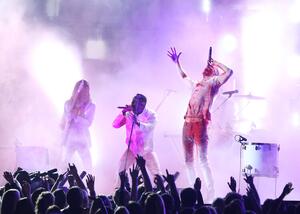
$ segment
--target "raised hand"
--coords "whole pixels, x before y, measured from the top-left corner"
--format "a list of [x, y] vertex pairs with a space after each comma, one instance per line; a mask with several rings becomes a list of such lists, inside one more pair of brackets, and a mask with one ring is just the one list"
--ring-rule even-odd
[[245, 178], [244, 179], [247, 184], [252, 185], [253, 185], [253, 177], [254, 176], [250, 175], [245, 174]]
[[237, 187], [236, 181], [232, 175], [230, 178], [230, 182], [227, 182], [228, 185], [232, 192], [236, 192], [236, 185]]
[[75, 165], [76, 164], [69, 164], [71, 163], [68, 164], [69, 168], [69, 173], [73, 175], [73, 176], [78, 175], [77, 169]]
[[87, 187], [90, 191], [94, 191], [95, 178], [96, 177], [90, 174], [89, 173], [86, 177], [86, 183]]
[[285, 196], [289, 194], [294, 188], [292, 187], [292, 183], [290, 182], [286, 184], [283, 190], [282, 194], [286, 195]]
[[169, 51], [168, 50], [167, 55], [171, 58], [174, 63], [179, 63], [179, 58], [182, 53], [182, 52], [177, 53], [176, 49], [175, 48], [174, 46], [173, 48], [171, 47]]
[[122, 109], [122, 113], [124, 116], [126, 112], [132, 111], [132, 106], [130, 105], [124, 105], [126, 106]]
[[194, 189], [200, 191], [201, 189], [201, 181], [199, 177], [197, 177], [194, 184]]
[[165, 191], [164, 182], [162, 177], [158, 174], [156, 174], [154, 180], [155, 185], [156, 183], [157, 189], [158, 189], [162, 191], [163, 193]]
[[3, 176], [8, 183], [11, 184], [14, 182], [14, 178], [11, 172], [5, 171], [4, 170]]
[[63, 181], [68, 173], [68, 171], [63, 172], [65, 173], [59, 174], [59, 175], [56, 182], [60, 182], [59, 183]]
[[141, 168], [139, 169], [145, 168], [146, 161], [145, 160], [142, 156], [138, 155], [137, 155], [136, 159], [137, 165]]
[[166, 168], [166, 176], [163, 175], [163, 177], [167, 182], [168, 184], [175, 183], [175, 176], [173, 174], [169, 174], [168, 170]]
[[139, 168], [137, 164], [135, 166], [135, 163], [132, 167], [132, 170], [130, 167], [129, 170], [131, 178], [137, 181], [138, 179], [139, 172]]

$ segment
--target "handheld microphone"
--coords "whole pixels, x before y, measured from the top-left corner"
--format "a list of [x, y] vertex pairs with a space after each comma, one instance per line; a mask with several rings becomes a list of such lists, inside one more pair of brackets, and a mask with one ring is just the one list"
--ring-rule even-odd
[[240, 143], [242, 141], [247, 141], [247, 138], [244, 137], [240, 135], [238, 135]]
[[211, 63], [212, 59], [212, 47], [210, 47], [209, 50], [208, 61], [208, 65]]
[[119, 106], [116, 108], [120, 109], [124, 109], [129, 107], [123, 106]]
[[231, 91], [227, 91], [222, 93], [223, 95], [227, 95], [232, 96], [230, 95], [240, 92], [237, 90], [233, 90]]

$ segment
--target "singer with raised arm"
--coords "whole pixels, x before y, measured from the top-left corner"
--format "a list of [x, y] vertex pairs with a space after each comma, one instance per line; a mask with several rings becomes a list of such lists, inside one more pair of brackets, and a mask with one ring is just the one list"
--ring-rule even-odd
[[132, 100], [131, 105], [127, 105], [123, 107], [117, 107], [123, 109], [113, 122], [113, 128], [119, 128], [125, 125], [126, 129], [126, 139], [127, 149], [121, 157], [119, 165], [119, 172], [128, 169], [131, 165], [135, 163], [136, 157], [138, 155], [142, 156], [146, 161], [146, 166], [149, 170], [152, 175], [161, 174], [160, 167], [156, 154], [153, 150], [153, 133], [156, 122], [156, 118], [155, 113], [147, 108], [146, 107], [147, 100], [145, 96], [141, 94], [136, 94]]
[[190, 185], [195, 181], [196, 175], [194, 167], [194, 146], [198, 150], [197, 154], [199, 155], [202, 174], [208, 190], [207, 199], [210, 203], [214, 196], [214, 184], [212, 175], [207, 156], [208, 141], [207, 126], [211, 119], [210, 110], [214, 98], [218, 92], [220, 87], [230, 78], [233, 72], [232, 70], [221, 63], [211, 58], [212, 49], [210, 48], [208, 61], [207, 65], [202, 73], [202, 78], [199, 80], [192, 80], [185, 72], [180, 63], [179, 59], [182, 52], [177, 53], [176, 48], [172, 48], [168, 51], [168, 55], [177, 66], [181, 77], [189, 83], [192, 89], [192, 93], [184, 119], [184, 123], [182, 137], [185, 160], [188, 178]]
[[91, 141], [89, 129], [92, 123], [94, 116], [95, 110], [95, 106], [92, 102], [90, 96], [90, 90], [89, 83], [85, 80], [79, 80], [75, 85], [71, 98], [65, 102], [64, 108], [64, 112], [62, 120], [61, 127], [63, 131], [63, 138], [62, 142], [63, 146], [63, 164], [67, 165], [71, 160], [75, 152], [77, 152], [81, 159], [85, 169], [92, 170], [92, 162], [90, 152]]

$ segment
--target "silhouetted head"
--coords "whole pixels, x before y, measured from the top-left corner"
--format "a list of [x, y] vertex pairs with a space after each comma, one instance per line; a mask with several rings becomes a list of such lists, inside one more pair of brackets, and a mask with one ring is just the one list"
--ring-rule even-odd
[[117, 206], [123, 205], [127, 205], [130, 199], [130, 193], [125, 189], [124, 188], [122, 195], [123, 193], [123, 203], [122, 205], [120, 199], [121, 195], [121, 190], [120, 188], [116, 190], [113, 198], [115, 203], [116, 203]]
[[143, 213], [143, 211], [142, 207], [139, 203], [134, 201], [130, 201], [127, 206], [127, 208], [130, 213], [131, 214], [138, 214]]
[[112, 204], [108, 197], [104, 195], [100, 195], [99, 198], [101, 198], [101, 199], [104, 204], [106, 208], [108, 208], [112, 209]]
[[76, 186], [70, 188], [67, 194], [67, 202], [70, 207], [74, 208], [78, 208], [82, 207], [83, 201], [83, 197], [82, 192], [80, 188]]
[[131, 104], [132, 108], [132, 112], [133, 111], [135, 115], [138, 115], [144, 111], [147, 101], [147, 99], [144, 95], [140, 94], [138, 94], [134, 96]]
[[197, 210], [196, 211], [194, 214], [217, 214], [216, 210], [212, 207], [210, 206], [203, 206], [201, 207]]
[[34, 191], [32, 194], [32, 198], [31, 196], [33, 204], [36, 204], [36, 202], [39, 196], [42, 192], [46, 191], [46, 189], [42, 187], [40, 187], [35, 190]]
[[230, 192], [226, 194], [224, 201], [225, 201], [225, 205], [227, 205], [232, 201], [235, 199], [239, 199], [239, 200], [243, 201], [243, 199], [242, 195], [238, 194], [240, 193], [232, 192]]
[[49, 207], [54, 204], [54, 197], [52, 193], [48, 191], [45, 191], [40, 194], [38, 198], [35, 206], [35, 210], [36, 214], [45, 214], [48, 208]]
[[173, 213], [175, 209], [175, 203], [173, 198], [170, 194], [166, 193], [162, 194], [161, 196], [164, 202], [166, 211], [168, 213]]
[[90, 214], [94, 214], [100, 209], [104, 210], [102, 211], [106, 211], [106, 210], [105, 206], [102, 200], [98, 195], [92, 202], [92, 204], [90, 208]]
[[114, 213], [117, 214], [130, 214], [128, 210], [125, 206], [120, 206], [117, 208], [116, 209]]
[[15, 213], [16, 214], [34, 214], [34, 209], [32, 204], [30, 200], [26, 197], [22, 198], [17, 202]]
[[17, 203], [20, 198], [20, 194], [18, 190], [14, 189], [8, 189], [4, 194], [2, 198], [1, 213], [4, 214], [13, 214], [15, 211]]
[[58, 214], [62, 213], [60, 208], [56, 205], [53, 205], [49, 206], [46, 212], [46, 214]]
[[149, 194], [145, 202], [145, 214], [165, 214], [165, 208], [164, 203], [160, 195], [156, 193], [152, 193], [150, 194]]
[[241, 213], [245, 213], [246, 210], [244, 204], [243, 200], [239, 199], [233, 199], [230, 203], [226, 205], [224, 210], [224, 214]]
[[223, 198], [217, 198], [213, 201], [212, 205], [216, 210], [218, 214], [222, 214], [225, 206], [225, 203]]
[[65, 208], [66, 206], [66, 196], [63, 190], [62, 189], [58, 189], [56, 190], [55, 190], [53, 194], [54, 194], [55, 200], [55, 205], [56, 205], [61, 209]]
[[194, 206], [196, 202], [197, 196], [196, 191], [192, 188], [186, 188], [182, 190], [180, 194], [181, 201], [182, 205], [182, 207], [194, 207]]

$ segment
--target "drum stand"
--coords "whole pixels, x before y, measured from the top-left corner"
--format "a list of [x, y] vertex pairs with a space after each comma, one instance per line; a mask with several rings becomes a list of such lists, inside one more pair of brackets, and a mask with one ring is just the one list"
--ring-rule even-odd
[[242, 156], [241, 158], [242, 152], [242, 148], [246, 142], [247, 139], [245, 138], [241, 138], [241, 136], [237, 135], [233, 138], [239, 143], [240, 143], [240, 147], [239, 160], [239, 171], [238, 186], [238, 193], [240, 193], [241, 180], [242, 164]]

